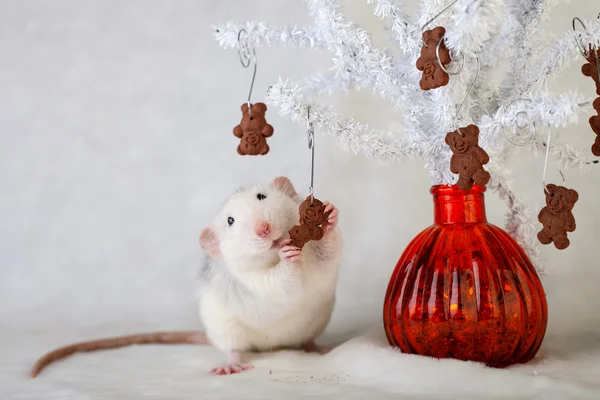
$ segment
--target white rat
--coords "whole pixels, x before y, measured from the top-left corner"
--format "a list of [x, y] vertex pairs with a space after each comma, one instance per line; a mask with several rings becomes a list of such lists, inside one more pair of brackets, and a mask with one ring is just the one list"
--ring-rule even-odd
[[226, 202], [211, 225], [203, 230], [200, 236], [200, 244], [206, 255], [199, 277], [199, 315], [207, 332], [173, 332], [141, 334], [79, 343], [54, 350], [38, 360], [31, 372], [33, 378], [49, 363], [75, 353], [149, 343], [183, 343], [212, 344], [227, 354], [228, 361], [226, 366], [215, 368], [210, 372], [218, 375], [238, 373], [253, 367], [241, 362], [241, 353], [253, 351], [270, 351], [286, 348], [325, 353], [313, 341], [326, 329], [333, 311], [341, 252], [341, 236], [337, 225], [338, 211], [331, 203], [325, 202], [326, 212], [330, 212], [327, 223], [323, 227], [325, 233], [321, 241], [310, 241], [301, 249], [289, 245], [288, 231], [299, 222], [298, 206], [301, 202], [289, 178], [279, 177], [267, 184], [261, 184], [238, 190]]

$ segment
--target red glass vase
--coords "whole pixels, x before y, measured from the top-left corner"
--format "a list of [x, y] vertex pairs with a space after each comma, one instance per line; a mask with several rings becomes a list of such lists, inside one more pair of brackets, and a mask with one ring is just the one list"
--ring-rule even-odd
[[439, 358], [449, 358], [482, 362], [493, 367], [503, 367], [532, 360], [540, 348], [547, 327], [547, 304], [541, 281], [526, 254], [513, 238], [501, 229], [487, 222], [484, 201], [485, 187], [475, 185], [470, 191], [463, 191], [454, 186], [432, 186], [434, 202], [434, 224], [415, 237], [402, 254], [390, 279], [384, 303], [384, 324], [388, 340], [392, 346], [399, 347], [403, 352]]

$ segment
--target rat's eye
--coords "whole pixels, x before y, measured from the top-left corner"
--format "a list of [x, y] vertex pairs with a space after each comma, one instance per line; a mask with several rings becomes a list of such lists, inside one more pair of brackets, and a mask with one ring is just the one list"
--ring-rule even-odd
[[262, 194], [263, 193], [258, 193], [260, 194], [256, 194], [258, 195], [256, 196], [258, 200], [262, 200], [266, 198], [266, 195]]
[[232, 226], [234, 222], [234, 218], [232, 217], [228, 217], [227, 221], [229, 226]]

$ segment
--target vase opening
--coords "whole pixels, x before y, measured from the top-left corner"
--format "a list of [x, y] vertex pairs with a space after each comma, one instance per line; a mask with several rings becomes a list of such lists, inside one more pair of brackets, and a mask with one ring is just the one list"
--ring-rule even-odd
[[487, 223], [485, 208], [484, 195], [486, 188], [483, 186], [475, 185], [468, 191], [464, 191], [460, 189], [455, 185], [437, 185], [432, 187], [430, 191], [433, 196], [434, 206], [434, 224], [452, 224], [475, 223]]

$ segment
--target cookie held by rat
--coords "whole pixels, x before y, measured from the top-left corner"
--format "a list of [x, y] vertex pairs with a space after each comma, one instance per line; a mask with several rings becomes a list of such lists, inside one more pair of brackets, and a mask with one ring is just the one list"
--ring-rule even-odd
[[289, 232], [291, 240], [291, 245], [301, 248], [309, 241], [320, 241], [324, 234], [324, 230], [323, 226], [327, 226], [330, 218], [337, 218], [337, 210], [333, 209], [331, 204], [322, 202], [314, 197], [308, 196], [301, 204], [299, 208], [300, 224], [293, 227]]
[[566, 233], [575, 231], [576, 227], [575, 219], [572, 213], [572, 210], [579, 197], [577, 191], [552, 184], [546, 185], [546, 206], [539, 212], [538, 219], [544, 228], [539, 232], [537, 236], [540, 243], [545, 244], [554, 243], [555, 247], [560, 250], [566, 249], [570, 243]]
[[298, 209], [300, 202], [292, 183], [286, 177], [279, 177], [270, 182], [241, 189], [232, 195], [217, 214], [212, 224], [203, 230], [200, 236], [200, 244], [206, 256], [200, 271], [199, 314], [206, 332], [172, 332], [141, 334], [79, 343], [54, 350], [38, 360], [30, 373], [33, 378], [48, 364], [78, 352], [86, 352], [139, 344], [167, 343], [172, 344], [211, 344], [227, 354], [227, 364], [212, 370], [212, 374], [232, 374], [251, 369], [251, 365], [242, 362], [242, 354], [246, 352], [282, 349], [300, 349], [311, 352], [326, 352], [315, 344], [315, 340], [326, 329], [334, 307], [338, 272], [341, 256], [341, 237], [337, 223], [337, 210], [332, 204], [326, 203], [331, 212], [324, 226], [324, 235], [320, 241], [307, 244], [302, 250], [290, 245], [286, 235], [293, 225], [299, 222]]
[[[416, 66], [418, 70], [423, 72], [420, 82], [420, 86], [422, 90], [428, 90], [438, 88], [449, 84], [449, 74], [441, 68], [440, 63], [446, 66], [451, 62], [450, 53], [442, 39], [446, 31], [444, 27], [437, 27], [433, 29], [425, 31], [422, 36], [424, 43], [421, 49], [420, 57], [417, 59]], [[437, 57], [437, 49], [439, 43], [439, 61]]]
[[449, 146], [453, 153], [450, 163], [450, 169], [452, 173], [459, 174], [457, 185], [461, 190], [469, 191], [474, 184], [484, 186], [489, 182], [490, 174], [482, 168], [489, 162], [489, 155], [478, 144], [479, 128], [475, 125], [471, 124], [465, 128], [460, 128], [460, 134], [457, 130], [446, 134], [445, 141]]
[[241, 107], [243, 116], [241, 122], [233, 130], [233, 134], [237, 137], [241, 139], [237, 149], [238, 154], [243, 155], [266, 155], [269, 151], [269, 146], [265, 139], [273, 135], [274, 131], [273, 127], [266, 122], [265, 114], [267, 110], [267, 106], [263, 103], [255, 103], [249, 108], [247, 103], [243, 103]]

